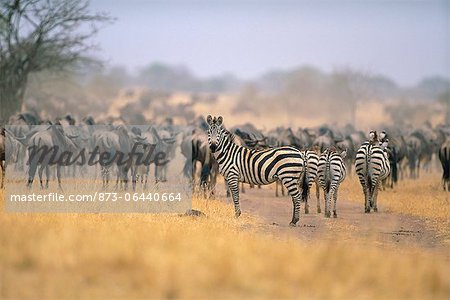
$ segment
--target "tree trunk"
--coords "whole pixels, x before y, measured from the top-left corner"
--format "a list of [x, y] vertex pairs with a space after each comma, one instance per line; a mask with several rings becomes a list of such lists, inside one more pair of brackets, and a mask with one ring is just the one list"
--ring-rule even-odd
[[24, 85], [18, 86], [11, 86], [6, 87], [0, 85], [0, 100], [1, 104], [0, 111], [0, 124], [7, 124], [11, 116], [20, 111], [22, 106], [23, 102], [25, 87]]

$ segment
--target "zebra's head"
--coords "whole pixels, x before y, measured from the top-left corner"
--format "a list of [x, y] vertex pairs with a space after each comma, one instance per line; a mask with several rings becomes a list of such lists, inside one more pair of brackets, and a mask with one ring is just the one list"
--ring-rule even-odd
[[207, 130], [208, 137], [208, 141], [211, 151], [214, 153], [221, 144], [223, 140], [224, 133], [225, 131], [223, 127], [223, 118], [220, 116], [216, 118], [217, 117], [213, 117], [209, 114], [207, 118], [208, 128], [208, 132]]
[[375, 130], [371, 130], [369, 133], [369, 140], [370, 142], [374, 142], [378, 140], [377, 132]]

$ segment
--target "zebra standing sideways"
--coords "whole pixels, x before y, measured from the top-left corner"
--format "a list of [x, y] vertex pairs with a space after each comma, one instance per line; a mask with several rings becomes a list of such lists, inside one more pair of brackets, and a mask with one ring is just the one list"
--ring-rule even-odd
[[[324, 191], [325, 199], [325, 211], [324, 213], [327, 218], [331, 217], [331, 199], [333, 198], [334, 202], [333, 213], [333, 217], [336, 218], [337, 216], [337, 212], [336, 208], [339, 185], [345, 179], [346, 175], [346, 169], [344, 159], [346, 157], [347, 151], [346, 150], [340, 153], [341, 154], [337, 153], [336, 148], [332, 147], [325, 150], [321, 155], [319, 159], [318, 170], [318, 180], [321, 187]], [[318, 210], [320, 210], [320, 201], [318, 201]]]
[[381, 144], [379, 140], [376, 131], [371, 131], [369, 135], [370, 139], [361, 145], [356, 154], [355, 167], [359, 180], [362, 186], [365, 198], [365, 212], [370, 213], [371, 208], [377, 213], [377, 196], [380, 185], [383, 179], [387, 178], [390, 172], [390, 165], [386, 149], [388, 142], [382, 134], [381, 136], [383, 140]]
[[298, 150], [292, 147], [282, 147], [260, 150], [251, 150], [233, 143], [233, 135], [224, 128], [223, 123], [223, 119], [221, 116], [212, 118], [209, 114], [207, 118], [208, 127], [208, 140], [211, 150], [219, 165], [219, 172], [223, 175], [232, 194], [235, 210], [236, 217], [239, 217], [241, 213], [239, 202], [239, 182], [266, 185], [274, 182], [279, 179], [288, 191], [292, 198], [293, 204], [293, 214], [290, 225], [294, 227], [299, 220], [300, 203], [302, 197], [300, 190], [306, 193], [307, 189], [301, 187], [300, 182], [305, 183], [304, 177], [306, 168], [303, 156]]

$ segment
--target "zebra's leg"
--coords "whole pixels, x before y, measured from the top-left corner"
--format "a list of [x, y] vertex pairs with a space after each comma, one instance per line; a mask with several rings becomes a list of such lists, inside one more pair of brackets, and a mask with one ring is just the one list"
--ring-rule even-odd
[[378, 212], [377, 205], [377, 197], [379, 188], [375, 188], [373, 192], [372, 199], [372, 207], [374, 212]]
[[[309, 206], [308, 202], [309, 198], [308, 200], [309, 196], [309, 190], [308, 192], [308, 196], [304, 199], [305, 203], [305, 214], [309, 214]], [[307, 186], [308, 190], [310, 189], [309, 185], [308, 188]]]
[[331, 217], [331, 190], [327, 192], [325, 192], [325, 218], [327, 218]]
[[[241, 192], [244, 193], [245, 193], [245, 189], [243, 181], [241, 184]], [[251, 186], [250, 186], [251, 188], [253, 187]]]
[[237, 219], [241, 214], [241, 211], [239, 201], [239, 183], [237, 175], [236, 177], [232, 176], [234, 177], [229, 177], [227, 181], [229, 190], [231, 191], [232, 196], [235, 209], [235, 215]]
[[361, 182], [362, 187], [364, 195], [364, 200], [365, 200], [364, 204], [365, 208], [365, 213], [370, 213], [369, 196], [370, 194], [368, 186], [363, 182]]
[[334, 206], [333, 211], [333, 217], [336, 218], [337, 218], [337, 201], [338, 191], [338, 187], [336, 187], [335, 191], [333, 193]]
[[281, 178], [281, 181], [284, 186], [287, 190], [292, 199], [293, 205], [293, 214], [292, 219], [289, 225], [295, 227], [297, 222], [299, 221], [301, 198], [301, 196], [298, 185], [298, 178]]
[[226, 195], [227, 198], [229, 198], [231, 194], [230, 191], [228, 183], [226, 179], [225, 180]]
[[[279, 181], [277, 179], [275, 183], [276, 183], [276, 188], [275, 197], [279, 197], [278, 190], [279, 185]], [[445, 186], [444, 189], [445, 191]]]
[[281, 190], [282, 196], [285, 196], [285, 190], [284, 185], [281, 185]]
[[320, 199], [320, 189], [318, 181], [315, 182], [316, 187], [316, 191], [317, 207], [317, 213], [321, 214]]

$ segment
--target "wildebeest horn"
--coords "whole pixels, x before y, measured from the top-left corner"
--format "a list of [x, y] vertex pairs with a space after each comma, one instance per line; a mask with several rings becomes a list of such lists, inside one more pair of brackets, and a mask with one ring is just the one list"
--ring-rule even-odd
[[161, 140], [161, 138], [158, 133], [156, 129], [157, 128], [152, 127], [151, 132], [152, 130], [152, 132], [158, 140]]
[[164, 138], [163, 141], [167, 143], [172, 143], [176, 141], [177, 140], [173, 137], [169, 137], [171, 138]]
[[147, 137], [135, 136], [136, 139], [140, 141], [148, 140], [147, 139]]
[[3, 130], [7, 133], [13, 136], [15, 135], [11, 132], [11, 131], [6, 128], [2, 128], [2, 130]]
[[72, 135], [66, 134], [67, 137], [71, 139], [75, 139], [79, 137], [79, 135]]

